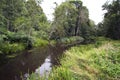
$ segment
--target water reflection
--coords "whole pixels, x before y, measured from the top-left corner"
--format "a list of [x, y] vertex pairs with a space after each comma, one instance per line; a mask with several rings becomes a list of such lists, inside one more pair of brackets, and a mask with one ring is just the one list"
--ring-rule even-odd
[[50, 70], [51, 70], [52, 66], [60, 64], [59, 63], [59, 58], [58, 58], [61, 54], [62, 56], [62, 54], [65, 49], [62, 45], [62, 47], [58, 45], [59, 46], [50, 46], [49, 44], [49, 46], [37, 48], [30, 51], [26, 51], [22, 53], [22, 54], [18, 56], [14, 59], [10, 61], [10, 62], [5, 65], [1, 67], [0, 68], [0, 80], [22, 80], [21, 77], [22, 76], [24, 76], [24, 78], [28, 77], [30, 73], [31, 74], [33, 72], [35, 72], [41, 75], [42, 77], [45, 74], [49, 74]]
[[47, 75], [48, 75], [52, 68], [51, 57], [51, 55], [49, 55], [45, 60], [45, 61], [39, 68], [35, 70], [35, 74], [36, 73], [40, 74], [40, 76]]

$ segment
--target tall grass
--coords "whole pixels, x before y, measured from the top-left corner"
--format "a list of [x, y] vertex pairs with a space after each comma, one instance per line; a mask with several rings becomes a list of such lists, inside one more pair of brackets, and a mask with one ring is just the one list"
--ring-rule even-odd
[[[61, 66], [53, 69], [49, 76], [47, 80], [120, 80], [120, 41], [116, 41], [108, 39], [100, 38], [99, 38], [97, 42], [94, 44], [82, 45], [73, 47], [66, 51], [65, 54], [61, 60]], [[41, 78], [41, 79], [38, 80], [46, 80]], [[33, 80], [35, 80], [34, 78]]]

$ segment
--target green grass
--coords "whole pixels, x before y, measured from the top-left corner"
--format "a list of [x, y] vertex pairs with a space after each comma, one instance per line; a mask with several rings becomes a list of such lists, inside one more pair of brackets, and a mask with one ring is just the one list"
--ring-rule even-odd
[[39, 38], [35, 38], [34, 41], [33, 46], [36, 47], [41, 46], [45, 46], [49, 43], [47, 42], [49, 41], [45, 40]]
[[[65, 52], [65, 54], [61, 60], [61, 66], [59, 67], [53, 68], [53, 69], [49, 76], [48, 80], [120, 80], [120, 41], [111, 40], [109, 39], [99, 38], [95, 44], [91, 44], [76, 46], [71, 48]], [[37, 80], [44, 80], [46, 80], [41, 78]], [[28, 79], [31, 80], [35, 80], [37, 79]]]

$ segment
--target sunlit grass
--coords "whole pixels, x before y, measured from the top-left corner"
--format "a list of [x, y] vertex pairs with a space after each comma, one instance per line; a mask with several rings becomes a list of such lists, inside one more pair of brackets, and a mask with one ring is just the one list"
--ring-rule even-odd
[[[82, 46], [73, 47], [69, 50], [65, 52], [66, 57], [64, 58], [66, 59], [61, 60], [62, 64], [66, 64], [64, 65], [67, 66], [73, 73], [75, 72], [76, 74], [82, 77], [82, 79], [84, 79], [87, 77], [83, 77], [80, 75], [83, 75], [89, 77], [90, 80], [94, 80], [105, 79], [120, 79], [120, 64], [119, 66], [120, 62], [120, 41], [113, 41], [108, 39], [106, 40], [101, 39], [103, 40], [99, 41], [100, 45], [99, 43], [96, 48], [96, 44], [80, 45]], [[81, 79], [80, 77], [78, 78]]]
[[49, 41], [45, 40], [39, 38], [35, 38], [34, 41], [33, 46], [36, 47], [41, 46], [45, 46], [49, 43], [47, 42]]
[[120, 41], [116, 41], [108, 39], [100, 38], [99, 38], [95, 44], [91, 44], [76, 46], [71, 48], [65, 52], [65, 54], [61, 60], [61, 66], [56, 68], [53, 68], [53, 70], [50, 75], [48, 79], [49, 80], [120, 80]]

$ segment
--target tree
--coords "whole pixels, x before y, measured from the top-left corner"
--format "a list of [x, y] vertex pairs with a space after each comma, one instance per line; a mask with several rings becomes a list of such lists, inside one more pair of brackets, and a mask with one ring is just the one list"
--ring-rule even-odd
[[75, 4], [77, 11], [76, 24], [75, 31], [75, 35], [76, 37], [79, 33], [79, 29], [80, 27], [78, 26], [81, 26], [81, 20], [80, 22], [81, 18], [80, 20], [81, 17], [80, 17], [82, 10], [82, 2], [80, 1], [69, 1], [74, 4]]
[[26, 26], [30, 28], [29, 29], [28, 31], [30, 36], [32, 34], [32, 30], [38, 31], [39, 33], [38, 32], [39, 36], [45, 36], [43, 37], [47, 36], [48, 28], [49, 28], [49, 24], [47, 20], [47, 18], [43, 11], [41, 7], [38, 3], [37, 2], [39, 1], [41, 0], [37, 0], [38, 1], [36, 2], [37, 1], [35, 0], [31, 0], [27, 1], [26, 5], [27, 11], [28, 26]]
[[12, 43], [15, 42], [21, 42], [29, 44], [28, 43], [28, 42], [33, 41], [34, 38], [44, 38], [44, 39], [48, 37], [48, 33], [47, 35], [49, 24], [45, 15], [43, 12], [43, 11], [39, 3], [42, 1], [40, 0], [16, 0], [18, 1], [14, 0], [2, 0], [0, 4], [1, 4], [0, 7], [0, 34], [7, 36], [5, 37], [5, 41], [8, 41]]
[[77, 11], [75, 5], [74, 7], [71, 3], [67, 2], [62, 3], [60, 6], [58, 6], [56, 7], [54, 15], [54, 20], [52, 24], [52, 36], [59, 38], [61, 37], [70, 36], [74, 35], [75, 26], [77, 25], [75, 25], [76, 21]]
[[106, 34], [106, 30], [102, 22], [101, 22], [97, 24], [96, 28], [96, 32], [97, 36], [105, 36]]
[[5, 4], [5, 0], [1, 0], [0, 5], [0, 34], [3, 34], [5, 30], [6, 20], [6, 19], [3, 14], [3, 9], [6, 5]]
[[111, 4], [107, 3], [106, 2], [103, 6], [103, 10], [107, 10], [107, 11], [104, 16], [104, 24], [103, 22], [104, 26], [104, 28], [105, 26], [107, 30], [106, 31], [106, 36], [113, 39], [120, 39], [120, 34], [119, 36], [120, 32], [120, 0], [113, 0]]
[[83, 6], [81, 1], [79, 0], [75, 1], [77, 0], [70, 1], [72, 0], [67, 0], [69, 1], [64, 2], [59, 6], [56, 7], [54, 15], [55, 16], [54, 20], [52, 24], [52, 30], [51, 34], [52, 36], [50, 37], [55, 38], [69, 37], [72, 36], [79, 36], [87, 38], [88, 36], [85, 36], [89, 34], [89, 35], [90, 36], [89, 32], [90, 34], [90, 30], [91, 31], [93, 27], [91, 27], [90, 22], [91, 24], [91, 20], [89, 18], [89, 14], [88, 9], [84, 6]]
[[7, 5], [3, 8], [3, 15], [6, 19], [6, 26], [8, 30], [13, 31], [14, 31], [14, 26], [15, 28], [14, 23], [15, 19], [23, 15], [24, 13], [24, 8], [25, 8], [24, 4], [24, 0], [16, 0], [18, 1], [14, 0], [5, 0], [5, 4]]

